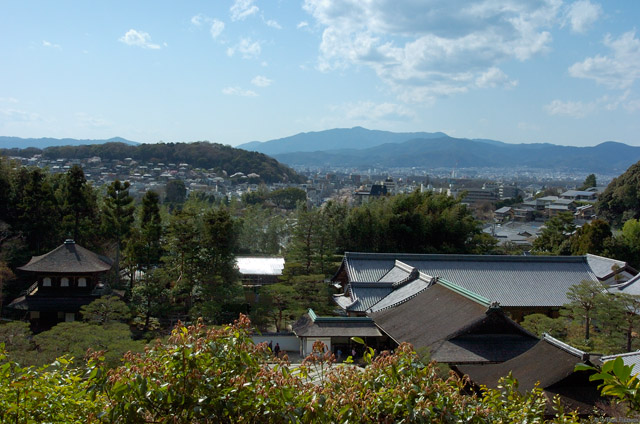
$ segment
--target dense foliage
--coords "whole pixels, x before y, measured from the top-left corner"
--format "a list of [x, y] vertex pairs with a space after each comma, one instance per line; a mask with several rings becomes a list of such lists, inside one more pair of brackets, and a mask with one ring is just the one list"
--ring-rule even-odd
[[608, 221], [615, 227], [619, 227], [625, 222], [630, 219], [636, 219], [640, 218], [640, 161], [630, 167], [623, 174], [616, 178], [611, 182], [600, 196], [597, 205], [597, 212], [599, 216]]
[[394, 354], [384, 353], [371, 359], [370, 365], [363, 369], [352, 366], [334, 366], [332, 355], [322, 353], [323, 346], [317, 343], [312, 354], [297, 368], [273, 357], [266, 344], [254, 345], [248, 335], [251, 323], [242, 315], [235, 325], [209, 329], [200, 323], [189, 327], [177, 326], [165, 342], [158, 341], [139, 354], [125, 354], [122, 365], [109, 371], [103, 368], [99, 353], [91, 354], [86, 368], [71, 368], [64, 358], [47, 368], [24, 368], [0, 355], [0, 417], [2, 421], [21, 423], [40, 421], [135, 423], [208, 423], [230, 422], [336, 423], [359, 422], [491, 423], [536, 422], [578, 423], [577, 417], [559, 412], [550, 422], [544, 419], [546, 401], [539, 388], [525, 394], [517, 393], [517, 383], [507, 377], [498, 390], [485, 389], [479, 394], [465, 394], [465, 382], [454, 374], [442, 377], [434, 364], [421, 363], [409, 345], [401, 345]]

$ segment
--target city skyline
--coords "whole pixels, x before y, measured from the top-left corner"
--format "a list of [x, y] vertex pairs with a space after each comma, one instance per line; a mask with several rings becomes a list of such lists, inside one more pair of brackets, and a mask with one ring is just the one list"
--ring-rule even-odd
[[640, 42], [634, 26], [640, 16], [640, 5], [628, 2], [563, 1], [383, 1], [333, 0], [277, 1], [238, 0], [232, 1], [176, 3], [170, 2], [4, 2], [0, 9], [0, 56], [4, 58], [0, 73], [0, 136], [104, 139], [118, 136], [141, 142], [187, 142], [203, 140], [233, 145], [285, 137], [301, 132], [358, 126], [395, 132], [442, 131], [453, 137], [489, 138], [511, 143], [547, 142], [575, 146], [595, 145], [610, 140], [640, 146], [640, 95], [635, 83], [640, 76]]

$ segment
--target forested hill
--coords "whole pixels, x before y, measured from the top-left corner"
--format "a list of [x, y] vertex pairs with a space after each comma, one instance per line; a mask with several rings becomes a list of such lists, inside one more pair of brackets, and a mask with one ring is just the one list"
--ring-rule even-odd
[[259, 174], [261, 180], [268, 183], [285, 181], [290, 182], [304, 182], [304, 178], [298, 175], [295, 171], [262, 153], [252, 152], [221, 144], [205, 142], [183, 143], [166, 143], [131, 145], [118, 142], [111, 142], [102, 144], [74, 146], [59, 146], [42, 149], [33, 148], [19, 149], [0, 149], [0, 154], [8, 156], [31, 157], [35, 154], [39, 154], [48, 159], [84, 159], [97, 156], [102, 159], [117, 160], [123, 160], [128, 157], [138, 161], [157, 163], [186, 163], [194, 167], [220, 171], [224, 170], [230, 175], [239, 172], [246, 174], [254, 173]]

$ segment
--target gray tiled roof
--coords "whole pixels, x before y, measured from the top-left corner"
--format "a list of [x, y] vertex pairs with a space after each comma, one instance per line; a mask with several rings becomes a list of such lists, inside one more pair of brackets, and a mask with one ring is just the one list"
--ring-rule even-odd
[[35, 256], [25, 265], [17, 269], [24, 271], [44, 273], [95, 273], [108, 271], [112, 265], [110, 259], [99, 255], [77, 244], [72, 240], [69, 239], [53, 250], [41, 256]]
[[347, 252], [345, 256], [346, 265], [351, 281], [356, 281], [359, 276], [375, 277], [384, 275], [384, 265], [389, 271], [393, 266], [396, 259], [417, 268], [423, 273], [437, 277], [441, 277], [460, 286], [465, 289], [497, 302], [504, 306], [560, 306], [568, 302], [566, 294], [571, 286], [585, 280], [595, 280], [596, 276], [590, 267], [586, 257], [512, 256], [468, 255], [428, 255], [406, 254], [365, 254]]
[[361, 311], [363, 312], [369, 309], [392, 292], [393, 289], [391, 283], [381, 284], [383, 283], [354, 283], [350, 284], [351, 296], [356, 301], [346, 309], [350, 311]]
[[610, 291], [614, 292], [618, 291], [626, 294], [635, 295], [640, 295], [640, 273], [626, 282], [616, 285], [610, 287]]
[[591, 269], [598, 278], [604, 278], [613, 272], [612, 268], [615, 264], [621, 269], [627, 266], [626, 262], [590, 254], [586, 254], [586, 259]]
[[243, 275], [266, 275], [281, 276], [283, 270], [285, 261], [283, 257], [237, 257], [236, 260], [238, 270]]
[[629, 366], [633, 365], [635, 373], [640, 373], [640, 351], [635, 351], [637, 352], [632, 352], [620, 354], [605, 356], [601, 358], [602, 362], [614, 360], [619, 357], [622, 358], [625, 365]]
[[376, 312], [388, 308], [396, 306], [412, 298], [424, 290], [428, 288], [432, 280], [433, 277], [421, 274], [419, 278], [404, 285], [391, 292], [385, 297], [370, 307], [370, 312]]

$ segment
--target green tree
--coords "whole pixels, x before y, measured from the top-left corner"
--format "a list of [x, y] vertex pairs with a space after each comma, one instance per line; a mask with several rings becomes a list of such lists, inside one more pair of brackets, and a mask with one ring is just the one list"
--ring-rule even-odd
[[129, 308], [118, 296], [111, 295], [107, 295], [99, 298], [87, 305], [82, 306], [80, 312], [84, 321], [97, 324], [103, 325], [115, 322], [126, 322], [130, 319], [131, 315]]
[[584, 255], [589, 253], [599, 255], [603, 254], [607, 248], [611, 243], [612, 233], [609, 225], [605, 220], [597, 219], [589, 223], [585, 224], [572, 235], [569, 242], [571, 247], [571, 254], [576, 255]]
[[165, 188], [166, 192], [165, 203], [179, 205], [184, 203], [186, 199], [187, 190], [183, 180], [172, 180], [167, 183]]
[[150, 272], [137, 284], [134, 287], [131, 294], [131, 305], [135, 312], [135, 317], [134, 322], [142, 331], [148, 331], [158, 329], [159, 318], [167, 315], [170, 303], [170, 291], [169, 289], [170, 281], [163, 268], [159, 268]]
[[636, 219], [640, 218], [640, 161], [630, 167], [627, 171], [613, 180], [599, 197], [596, 207], [596, 212], [599, 217], [611, 223], [613, 227], [618, 228], [626, 221], [633, 218]]
[[280, 208], [291, 210], [295, 209], [298, 203], [302, 202], [306, 202], [307, 198], [306, 192], [302, 189], [293, 187], [289, 187], [272, 191], [268, 196], [268, 199]]
[[595, 174], [591, 174], [586, 177], [586, 178], [584, 182], [580, 188], [580, 190], [585, 190], [589, 188], [596, 187], [597, 183]]
[[570, 246], [569, 237], [575, 231], [575, 226], [573, 216], [570, 212], [563, 212], [546, 221], [544, 228], [539, 236], [534, 240], [533, 245], [534, 251], [545, 254], [561, 255], [570, 253]]
[[116, 180], [107, 187], [107, 194], [104, 200], [103, 223], [103, 232], [110, 238], [115, 241], [116, 251], [115, 271], [116, 273], [116, 282], [119, 282], [120, 275], [120, 254], [123, 243], [130, 232], [134, 219], [134, 210], [133, 199], [129, 194], [130, 183], [126, 180], [123, 184], [118, 180]]
[[77, 165], [73, 165], [65, 175], [62, 188], [62, 214], [63, 212], [62, 227], [79, 243], [84, 244], [85, 240], [89, 241], [95, 236], [94, 223], [98, 214], [96, 197], [92, 187], [88, 184], [82, 168]]
[[60, 209], [54, 194], [53, 188], [44, 171], [36, 168], [26, 172], [22, 191], [19, 195], [17, 228], [25, 235], [29, 247], [34, 255], [43, 253], [60, 243], [58, 234], [60, 217], [59, 213]]
[[157, 193], [151, 190], [146, 192], [142, 199], [142, 205], [140, 213], [140, 229], [143, 246], [140, 259], [140, 263], [144, 264], [144, 269], [147, 270], [153, 265], [159, 264], [162, 253], [161, 239], [162, 235], [162, 221], [159, 206], [159, 197]]
[[571, 286], [567, 296], [571, 303], [564, 305], [572, 317], [581, 320], [584, 326], [584, 340], [588, 342], [590, 338], [590, 334], [593, 318], [597, 307], [605, 295], [603, 293], [605, 289], [601, 282], [589, 280], [583, 280], [581, 283]]

